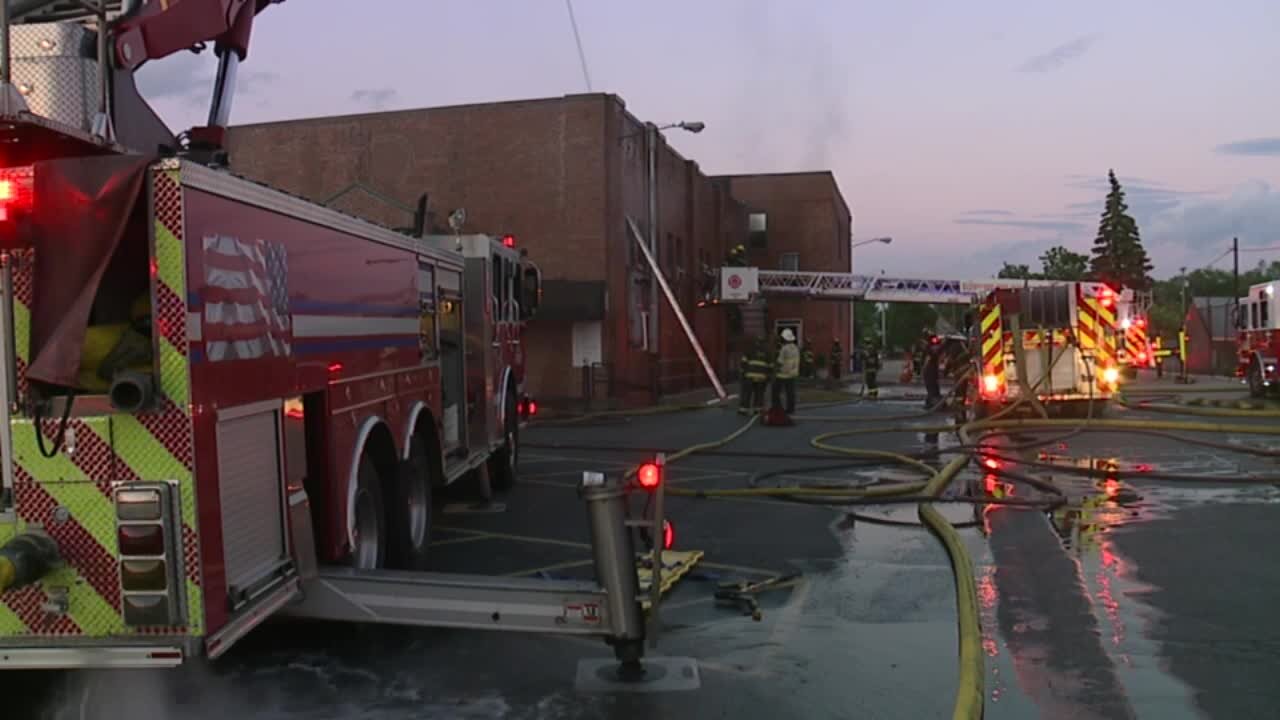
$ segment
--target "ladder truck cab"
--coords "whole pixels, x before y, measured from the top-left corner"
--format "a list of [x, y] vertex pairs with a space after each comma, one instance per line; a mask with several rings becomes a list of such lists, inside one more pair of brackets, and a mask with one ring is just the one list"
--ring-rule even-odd
[[[513, 242], [486, 236], [423, 237], [385, 228], [231, 174], [216, 148], [236, 59], [243, 57], [251, 19], [269, 0], [126, 1], [124, 16], [96, 18], [98, 53], [89, 52], [93, 22], [15, 24], [34, 46], [69, 55], [13, 62], [13, 74], [33, 77], [32, 110], [9, 80], [10, 62], [0, 48], [0, 383], [0, 668], [172, 667], [191, 657], [217, 658], [257, 625], [276, 614], [342, 621], [566, 633], [606, 638], [620, 659], [634, 666], [644, 646], [634, 553], [620, 480], [591, 472], [582, 480], [599, 583], [427, 572], [434, 489], [468, 476], [506, 486], [515, 480], [520, 414], [534, 412], [523, 391], [523, 326], [536, 312], [541, 289], [538, 269]], [[120, 98], [131, 95], [133, 67], [215, 37], [221, 62], [210, 125], [196, 144], [156, 154], [157, 141], [125, 146], [118, 142], [143, 122], [104, 100], [92, 123], [75, 103], [40, 94], [100, 81]], [[62, 19], [86, 11], [77, 4], [28, 1]], [[11, 3], [0, 3], [0, 38], [9, 32]]]
[[1280, 281], [1274, 280], [1250, 286], [1247, 296], [1241, 299], [1236, 320], [1238, 329], [1238, 363], [1236, 374], [1246, 382], [1253, 397], [1262, 397], [1273, 392], [1280, 386], [1280, 301], [1276, 300], [1280, 292]]
[[972, 335], [975, 391], [969, 408], [975, 417], [984, 417], [1022, 398], [1024, 391], [1019, 380], [1019, 362], [1023, 376], [1041, 403], [1056, 405], [1106, 402], [1118, 388], [1120, 374], [1117, 362], [1116, 306], [1120, 297], [1103, 283], [1075, 282], [1046, 286], [992, 289], [977, 302]]
[[515, 248], [515, 235], [496, 236], [473, 234], [426, 236], [427, 246], [462, 257], [465, 293], [452, 275], [439, 285], [439, 298], [423, 297], [423, 303], [438, 303], [443, 310], [440, 330], [444, 401], [444, 449], [447, 456], [496, 451], [489, 478], [495, 489], [506, 489], [514, 481], [518, 457], [506, 448], [518, 449], [519, 426], [537, 411], [537, 403], [524, 392], [525, 353], [523, 343], [524, 324], [533, 317], [541, 298], [541, 274], [526, 252]]

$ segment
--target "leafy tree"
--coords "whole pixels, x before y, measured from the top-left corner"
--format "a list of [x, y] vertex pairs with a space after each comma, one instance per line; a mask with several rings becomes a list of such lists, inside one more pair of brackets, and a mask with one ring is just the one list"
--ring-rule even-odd
[[1076, 281], [1085, 279], [1089, 269], [1089, 257], [1083, 254], [1073, 252], [1062, 246], [1056, 246], [1049, 249], [1039, 257], [1042, 264], [1042, 278], [1053, 280]]
[[1129, 214], [1124, 192], [1113, 171], [1109, 169], [1108, 178], [1110, 184], [1093, 249], [1090, 272], [1093, 277], [1117, 288], [1149, 289], [1151, 285], [1150, 271], [1153, 267], [1143, 246], [1136, 221]]
[[997, 275], [998, 278], [1005, 279], [1037, 279], [1036, 275], [1032, 273], [1028, 265], [1024, 264], [1013, 264], [1005, 262]]

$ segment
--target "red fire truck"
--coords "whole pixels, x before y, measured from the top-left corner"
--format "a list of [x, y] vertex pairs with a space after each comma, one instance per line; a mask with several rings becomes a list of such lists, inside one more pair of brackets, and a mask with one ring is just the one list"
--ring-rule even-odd
[[[634, 661], [642, 633], [634, 561], [617, 491], [602, 477], [584, 478], [601, 587], [579, 582], [524, 582], [426, 572], [434, 489], [471, 474], [501, 489], [516, 480], [520, 417], [534, 407], [523, 394], [522, 326], [538, 309], [541, 276], [512, 236], [423, 236], [393, 231], [236, 176], [218, 165], [231, 77], [254, 15], [267, 0], [187, 0], [128, 4], [99, 39], [97, 61], [74, 53], [94, 46], [88, 26], [75, 21], [13, 25], [13, 35], [34, 48], [76, 48], [58, 63], [0, 63], [0, 235], [3, 299], [0, 322], [0, 667], [173, 667], [192, 655], [217, 657], [257, 624], [278, 613], [335, 620], [511, 629], [604, 636]], [[206, 39], [216, 39], [220, 64], [210, 128], [196, 129], [174, 157], [139, 156], [120, 144], [132, 84], [126, 70]], [[27, 113], [23, 92], [6, 82], [25, 73], [47, 73], [35, 91], [55, 86], [57, 71], [101, 79], [106, 65], [114, 67], [116, 102], [82, 124]], [[27, 92], [35, 109], [54, 116], [68, 105]], [[76, 12], [66, 4], [31, 1], [25, 7], [47, 5], [62, 21]], [[0, 2], [0, 34], [10, 28]]]
[[1280, 281], [1273, 280], [1251, 286], [1247, 296], [1240, 301], [1240, 313], [1237, 319], [1238, 331], [1238, 359], [1237, 376], [1244, 378], [1253, 397], [1262, 397], [1280, 386], [1280, 302], [1276, 299], [1280, 291]]

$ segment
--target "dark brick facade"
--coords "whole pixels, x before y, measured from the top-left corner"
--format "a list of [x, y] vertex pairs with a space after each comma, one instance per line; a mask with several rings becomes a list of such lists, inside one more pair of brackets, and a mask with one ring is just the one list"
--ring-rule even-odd
[[[746, 243], [749, 264], [765, 269], [784, 269], [784, 259], [798, 263], [798, 269], [806, 271], [849, 272], [851, 267], [852, 214], [831, 172], [811, 172], [723, 176], [717, 179], [726, 183], [733, 195], [747, 207], [749, 213], [764, 213], [766, 225], [765, 237]], [[833, 340], [839, 339], [846, 363], [851, 345], [851, 303], [826, 300], [796, 300], [769, 298], [767, 304], [768, 331], [776, 331], [779, 322], [800, 321], [802, 338], [812, 341], [814, 352], [824, 355], [829, 353]]]
[[[644, 229], [647, 223], [647, 157], [643, 124], [627, 112], [620, 97], [596, 94], [547, 99], [287, 121], [235, 127], [229, 133], [228, 147], [235, 172], [321, 202], [359, 183], [331, 205], [389, 226], [409, 226], [415, 198], [427, 191], [437, 225], [456, 207], [467, 209], [466, 232], [513, 233], [543, 270], [548, 290], [582, 287], [581, 282], [597, 282], [606, 294], [606, 317], [600, 333], [603, 365], [592, 372], [594, 393], [636, 402], [651, 401], [654, 391], [669, 393], [706, 385], [705, 377], [671, 310], [661, 301], [659, 354], [645, 353], [637, 306], [648, 302], [648, 274], [626, 226], [629, 215]], [[718, 372], [725, 369], [725, 325], [722, 308], [697, 308], [702, 264], [719, 265], [729, 243], [739, 241], [745, 229], [745, 211], [725, 190], [660, 140], [657, 175], [660, 253], [663, 269]], [[572, 367], [573, 323], [599, 319], [560, 312], [554, 317], [533, 320], [528, 337], [528, 386], [543, 398], [581, 397], [585, 383], [582, 370]]]

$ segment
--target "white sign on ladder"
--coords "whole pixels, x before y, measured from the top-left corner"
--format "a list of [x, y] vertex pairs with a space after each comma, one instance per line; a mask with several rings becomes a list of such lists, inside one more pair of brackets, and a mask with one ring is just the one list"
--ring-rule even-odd
[[720, 273], [721, 284], [719, 297], [722, 302], [743, 301], [748, 301], [759, 291], [759, 269], [754, 267], [723, 267]]

